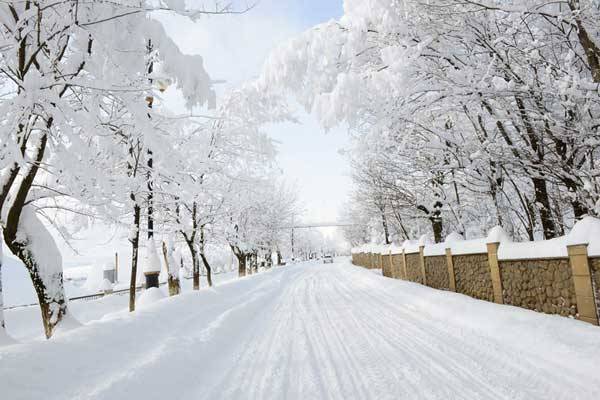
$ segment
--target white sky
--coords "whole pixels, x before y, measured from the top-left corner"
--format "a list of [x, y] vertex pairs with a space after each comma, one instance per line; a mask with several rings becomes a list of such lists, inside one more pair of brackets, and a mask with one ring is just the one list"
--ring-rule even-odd
[[[317, 24], [342, 15], [342, 0], [261, 0], [259, 4], [247, 14], [212, 17], [193, 23], [185, 19], [166, 16], [162, 18], [170, 35], [185, 53], [203, 55], [205, 62], [205, 67], [213, 79], [223, 79], [228, 82], [222, 89], [235, 86], [258, 75], [266, 56], [276, 45]], [[277, 124], [265, 128], [278, 143], [279, 154], [278, 161], [284, 175], [296, 188], [305, 211], [306, 222], [335, 221], [350, 188], [349, 167], [344, 157], [337, 152], [349, 143], [343, 128], [324, 133], [312, 116], [299, 112], [297, 116], [302, 124]], [[130, 244], [123, 238], [124, 233], [120, 230], [99, 224], [88, 229], [70, 244], [79, 252], [75, 254], [59, 237], [56, 241], [61, 250], [65, 267], [112, 262], [115, 251], [119, 252], [121, 262], [129, 263]], [[166, 91], [165, 100], [173, 108], [183, 107], [182, 100]], [[320, 229], [326, 236], [341, 242], [340, 232], [334, 228]]]
[[[235, 86], [258, 75], [268, 53], [278, 44], [317, 24], [340, 16], [342, 12], [342, 0], [262, 0], [246, 14], [211, 17], [194, 23], [180, 18], [165, 18], [165, 23], [170, 34], [184, 52], [203, 55], [205, 62], [205, 67], [213, 79], [227, 80], [226, 86]], [[278, 143], [279, 154], [278, 161], [284, 175], [297, 187], [301, 201], [305, 209], [305, 220], [310, 221], [336, 221], [339, 209], [347, 196], [350, 186], [349, 169], [345, 158], [338, 153], [348, 142], [346, 133], [342, 128], [325, 133], [320, 129], [314, 117], [299, 110], [298, 116], [302, 124], [280, 124], [270, 126], [266, 129]]]

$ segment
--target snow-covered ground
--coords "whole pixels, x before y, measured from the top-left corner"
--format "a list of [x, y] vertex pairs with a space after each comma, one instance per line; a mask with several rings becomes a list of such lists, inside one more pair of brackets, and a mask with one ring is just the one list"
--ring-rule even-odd
[[116, 296], [74, 305], [74, 313], [85, 323], [82, 327], [58, 334], [50, 341], [28, 339], [27, 343], [0, 348], [0, 398], [5, 399], [285, 399], [600, 399], [600, 377], [597, 370], [600, 357], [600, 329], [582, 322], [476, 300], [457, 294], [439, 291], [408, 282], [392, 280], [352, 265], [345, 259], [332, 264], [306, 263], [274, 269], [268, 272], [148, 304], [132, 315], [123, 310], [102, 315], [106, 310], [123, 308], [127, 298]]

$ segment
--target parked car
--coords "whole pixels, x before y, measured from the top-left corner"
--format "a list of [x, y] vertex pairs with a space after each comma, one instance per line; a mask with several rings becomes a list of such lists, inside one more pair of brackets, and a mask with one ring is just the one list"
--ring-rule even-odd
[[333, 263], [334, 259], [333, 261], [333, 256], [331, 255], [324, 255], [323, 258], [323, 263]]

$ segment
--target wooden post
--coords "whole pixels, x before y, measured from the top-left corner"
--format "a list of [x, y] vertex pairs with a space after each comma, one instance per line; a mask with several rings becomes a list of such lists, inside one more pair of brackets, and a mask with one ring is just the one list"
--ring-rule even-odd
[[426, 274], [425, 258], [424, 253], [424, 245], [420, 245], [419, 248], [420, 261], [421, 267], [422, 279], [423, 285], [427, 285]]
[[499, 304], [503, 304], [503, 300], [502, 285], [499, 267], [498, 256], [498, 250], [500, 243], [487, 243], [488, 258], [488, 262], [490, 269], [494, 298], [494, 302]]
[[389, 252], [389, 256], [390, 272], [390, 277], [392, 278], [396, 278], [395, 275], [394, 271], [393, 258], [392, 253], [390, 248]]
[[117, 282], [119, 281], [118, 276], [118, 265], [119, 267], [118, 260], [118, 252], [115, 252], [115, 282]]
[[578, 319], [588, 322], [595, 325], [599, 325], [598, 317], [592, 285], [587, 249], [587, 244], [567, 246], [568, 252], [573, 278], [577, 303]]
[[407, 265], [405, 249], [403, 248], [402, 252], [403, 270], [403, 275], [402, 279], [407, 280]]
[[445, 248], [448, 271], [449, 281], [449, 289], [454, 292], [456, 292], [456, 280], [454, 270], [453, 260], [451, 250], [451, 248]]

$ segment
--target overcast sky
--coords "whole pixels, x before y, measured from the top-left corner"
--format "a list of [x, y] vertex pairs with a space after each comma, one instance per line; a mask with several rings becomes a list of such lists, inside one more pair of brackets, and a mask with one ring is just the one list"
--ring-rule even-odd
[[[234, 87], [257, 76], [268, 53], [280, 43], [315, 25], [342, 16], [342, 0], [262, 0], [246, 14], [209, 17], [195, 23], [179, 18], [167, 18], [165, 22], [169, 33], [184, 52], [203, 55], [206, 69], [213, 78], [227, 80], [226, 87]], [[279, 154], [278, 161], [283, 173], [298, 189], [305, 211], [305, 219], [311, 221], [337, 221], [337, 214], [348, 193], [350, 183], [347, 161], [337, 152], [346, 146], [347, 137], [342, 128], [324, 133], [311, 115], [299, 111], [300, 124], [282, 124], [270, 126], [266, 129], [278, 143]]]

